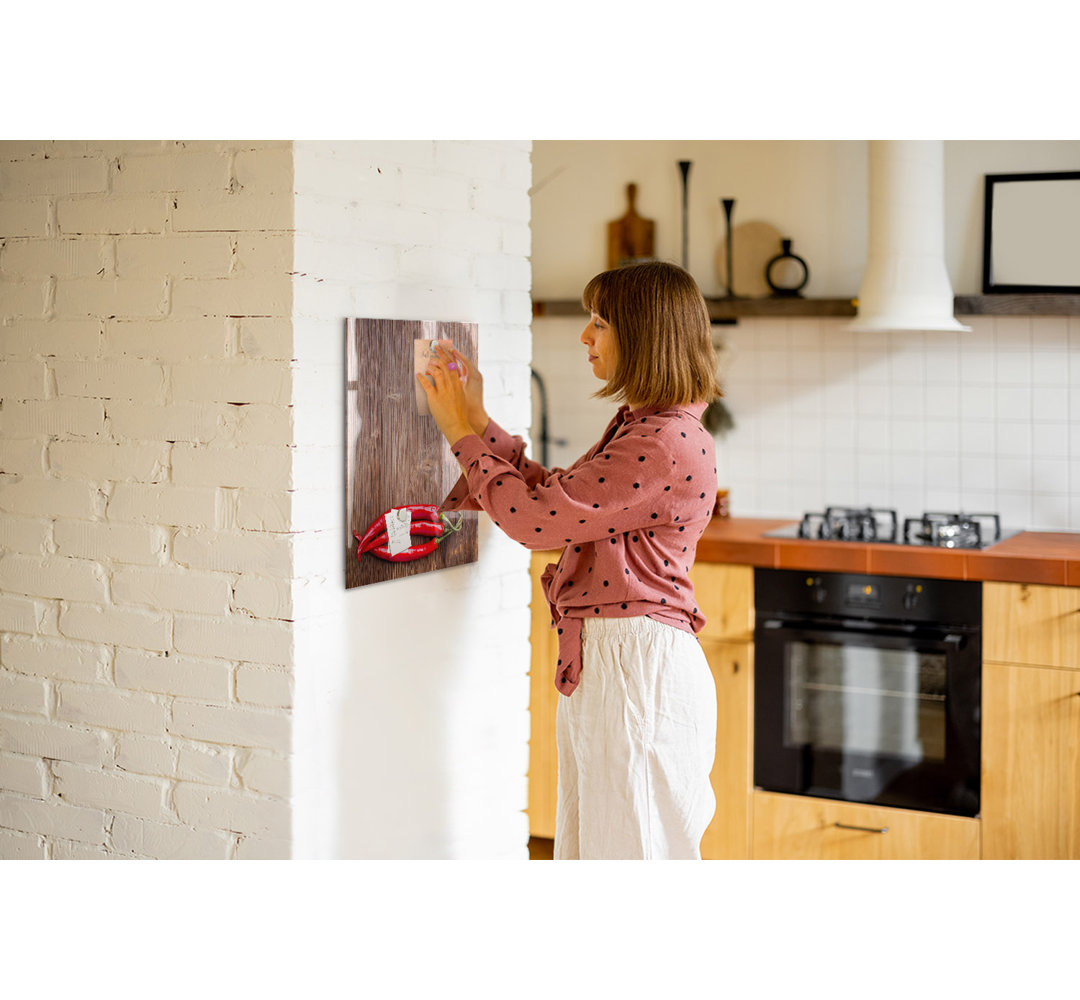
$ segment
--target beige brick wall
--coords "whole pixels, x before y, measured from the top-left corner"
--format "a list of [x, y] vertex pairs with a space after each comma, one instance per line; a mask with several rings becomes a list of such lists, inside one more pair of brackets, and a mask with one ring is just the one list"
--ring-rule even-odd
[[240, 510], [260, 510], [291, 488], [292, 151], [289, 143], [181, 142], [4, 142], [0, 144], [0, 818], [0, 858], [144, 857], [167, 858], [281, 857], [289, 854], [288, 756], [290, 748], [291, 661], [288, 517], [241, 516]]

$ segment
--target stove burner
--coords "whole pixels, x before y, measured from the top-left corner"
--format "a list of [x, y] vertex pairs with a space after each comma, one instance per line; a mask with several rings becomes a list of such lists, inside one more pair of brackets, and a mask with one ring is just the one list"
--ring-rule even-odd
[[973, 514], [934, 512], [925, 512], [921, 518], [909, 518], [904, 521], [904, 542], [908, 544], [923, 544], [946, 548], [978, 549], [985, 545], [1001, 540], [1000, 517], [996, 514]]
[[892, 509], [827, 507], [824, 513], [808, 513], [804, 515], [798, 531], [798, 537], [837, 540], [896, 542], [898, 538], [898, 521], [896, 512]]
[[947, 512], [926, 512], [920, 517], [908, 518], [903, 521], [903, 533], [899, 531], [896, 510], [868, 507], [829, 507], [823, 512], [805, 513], [799, 525], [767, 533], [779, 537], [796, 537], [801, 539], [887, 543], [955, 549], [982, 549], [1016, 533], [1002, 532], [999, 515], [995, 514], [971, 514]]

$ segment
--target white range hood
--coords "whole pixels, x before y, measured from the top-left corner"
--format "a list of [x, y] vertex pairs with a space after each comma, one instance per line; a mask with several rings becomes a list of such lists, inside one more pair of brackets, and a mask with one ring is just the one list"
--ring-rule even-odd
[[942, 141], [869, 141], [869, 240], [867, 264], [859, 292], [857, 316], [846, 328], [859, 333], [898, 331], [967, 332], [971, 329], [954, 318], [954, 298], [945, 263], [944, 188], [944, 147]]

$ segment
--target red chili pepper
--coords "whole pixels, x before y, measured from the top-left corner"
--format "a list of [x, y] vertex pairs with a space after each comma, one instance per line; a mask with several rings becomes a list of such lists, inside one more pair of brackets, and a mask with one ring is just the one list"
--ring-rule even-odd
[[366, 550], [368, 546], [385, 528], [385, 518], [395, 510], [404, 509], [410, 511], [413, 521], [438, 522], [441, 515], [438, 505], [428, 504], [416, 504], [392, 508], [381, 515], [372, 522], [366, 530], [363, 536], [357, 535], [356, 531], [352, 532], [359, 542], [358, 553]]
[[[412, 523], [409, 533], [413, 535], [436, 536], [442, 536], [445, 530], [442, 522], [435, 523], [421, 521]], [[379, 546], [388, 545], [388, 533], [384, 531], [366, 544], [359, 547], [358, 552], [367, 552]]]
[[391, 554], [387, 545], [382, 545], [368, 550], [372, 555], [387, 561], [402, 562], [415, 560], [429, 555], [434, 552], [440, 539], [432, 539], [426, 542], [412, 546], [396, 554]]

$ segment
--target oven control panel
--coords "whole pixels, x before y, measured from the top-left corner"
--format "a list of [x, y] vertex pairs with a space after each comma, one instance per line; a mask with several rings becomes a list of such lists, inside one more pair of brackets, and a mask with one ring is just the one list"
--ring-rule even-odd
[[798, 615], [848, 617], [929, 623], [981, 624], [982, 587], [978, 582], [889, 576], [765, 569], [755, 569], [755, 606], [759, 615]]

